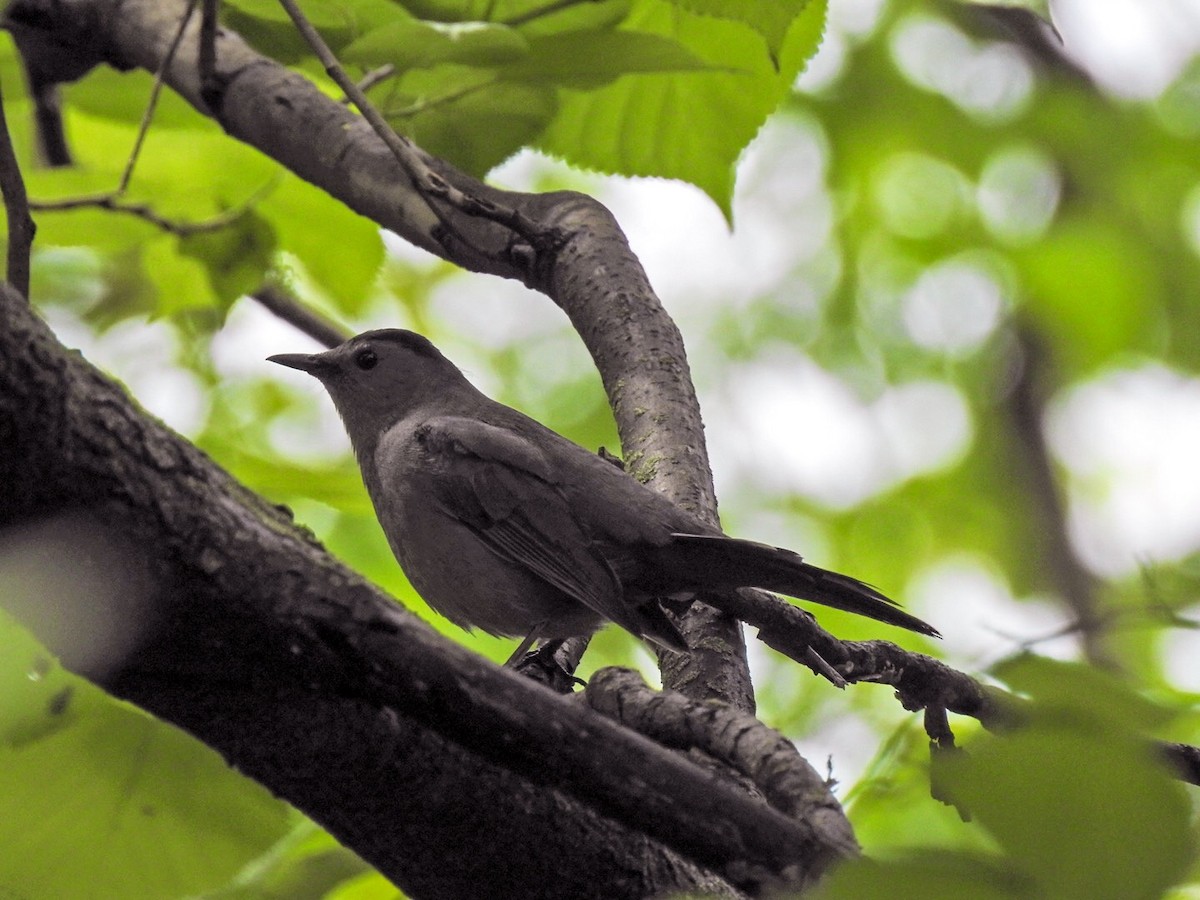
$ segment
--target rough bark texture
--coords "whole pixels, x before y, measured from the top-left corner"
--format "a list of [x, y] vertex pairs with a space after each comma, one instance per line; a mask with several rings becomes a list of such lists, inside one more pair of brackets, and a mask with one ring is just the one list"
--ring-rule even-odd
[[[496, 190], [427, 156], [428, 164], [451, 184], [479, 198], [516, 210], [546, 233], [548, 244], [539, 246], [490, 220], [465, 214], [439, 201], [436, 216], [380, 139], [363, 120], [298, 75], [257, 53], [229, 29], [221, 29], [216, 46], [216, 81], [224, 87], [218, 98], [202, 91], [197, 64], [199, 19], [196, 15], [165, 75], [165, 82], [204, 113], [214, 116], [230, 135], [257, 148], [365, 216], [416, 244], [471, 270], [520, 279], [544, 292], [568, 313], [594, 359], [609, 393], [625, 452], [642, 480], [713, 521], [716, 507], [699, 411], [680, 334], [659, 302], [611, 214], [592, 198], [573, 193], [521, 194]], [[158, 71], [187, 6], [184, 0], [18, 0], [9, 7], [8, 24], [44, 71], [61, 68], [74, 79], [98, 63]], [[752, 711], [753, 695], [739, 622], [698, 603], [683, 625], [686, 635], [701, 651], [673, 661], [663, 672], [664, 684], [700, 699], [722, 699]]]
[[[798, 822], [584, 709], [513, 678], [426, 632], [294, 529], [289, 517], [236, 484], [196, 450], [129, 408], [124, 396], [85, 363], [68, 359], [14, 297], [5, 296], [0, 358], [0, 443], [13, 451], [0, 460], [0, 526], [66, 512], [44, 527], [95, 566], [118, 564], [131, 585], [82, 617], [90, 597], [49, 617], [34, 604], [17, 610], [62, 653], [64, 661], [117, 694], [195, 733], [243, 770], [306, 811], [417, 896], [644, 896], [667, 890], [752, 888], [785, 872], [799, 883], [853, 848], [843, 821]], [[567, 312], [603, 374], [631, 471], [684, 506], [714, 521], [716, 510], [699, 412], [680, 335], [659, 303], [616, 222], [604, 207], [579, 194], [523, 195], [497, 191], [428, 158], [441, 177], [476, 197], [518, 211], [535, 229], [521, 233], [420, 195], [382, 142], [360, 118], [225, 30], [216, 40], [216, 88], [198, 77], [197, 15], [164, 76], [167, 84], [226, 129], [382, 226], [469, 269], [522, 280], [544, 291]], [[7, 21], [46, 83], [77, 78], [96, 64], [159, 69], [187, 5], [183, 0], [16, 0]], [[750, 711], [753, 699], [739, 622], [698, 603], [683, 627], [696, 651], [664, 671], [664, 683], [698, 699], [722, 699]], [[101, 624], [112, 641], [60, 641], [47, 624], [53, 616], [86, 633]], [[111, 651], [105, 656], [84, 649], [97, 643]]]
[[[137, 410], [117, 387], [77, 356], [66, 353], [18, 295], [5, 289], [0, 300], [0, 525], [37, 528], [50, 565], [80, 574], [76, 590], [51, 609], [41, 594], [4, 599], [61, 657], [110, 691], [194, 733], [240, 769], [311, 814], [405, 889], [421, 897], [546, 896], [642, 897], [665, 889], [730, 888], [683, 857], [714, 867], [749, 889], [784, 872], [792, 879], [811, 877], [844, 851], [844, 843], [782, 814], [664, 749], [439, 637], [329, 556], [277, 508], [243, 488], [201, 453]], [[119, 589], [101, 593], [92, 589], [104, 573], [118, 573]]]
[[[559, 203], [548, 221], [573, 236], [559, 251], [548, 291], [552, 297], [571, 298], [563, 307], [595, 358], [617, 420], [628, 470], [638, 479], [663, 491], [676, 503], [716, 523], [716, 503], [699, 409], [679, 331], [657, 303], [645, 303], [653, 293], [644, 271], [612, 215], [587, 197]], [[754, 710], [753, 688], [746, 667], [744, 638], [739, 621], [698, 602], [683, 622], [683, 632], [694, 652], [686, 655], [668, 654], [661, 659], [664, 686], [699, 699], [721, 699], [749, 712]]]

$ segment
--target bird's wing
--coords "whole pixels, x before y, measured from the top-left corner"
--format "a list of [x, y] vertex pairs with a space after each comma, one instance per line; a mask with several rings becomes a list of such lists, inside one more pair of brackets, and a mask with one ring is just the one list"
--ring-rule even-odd
[[624, 600], [622, 586], [612, 568], [577, 521], [545, 455], [535, 445], [516, 432], [476, 420], [457, 417], [437, 417], [419, 426], [415, 436], [426, 458], [434, 493], [443, 511], [474, 532], [499, 557], [516, 564], [600, 614], [638, 635], [646, 629]]

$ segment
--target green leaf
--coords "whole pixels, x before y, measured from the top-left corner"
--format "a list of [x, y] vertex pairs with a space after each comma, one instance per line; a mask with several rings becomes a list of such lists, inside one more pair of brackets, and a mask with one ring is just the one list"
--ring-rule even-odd
[[520, 58], [528, 51], [528, 42], [519, 32], [506, 26], [479, 22], [445, 24], [406, 19], [391, 22], [369, 32], [346, 47], [341, 54], [342, 60], [370, 66], [392, 64], [397, 71], [434, 66], [443, 63], [458, 63], [480, 67], [499, 66]]
[[[155, 79], [150, 73], [139, 70], [123, 72], [107, 67], [99, 67], [83, 79], [64, 88], [64, 106], [74, 112], [85, 112], [96, 117], [118, 120], [134, 126], [140, 124], [148, 104]], [[202, 115], [179, 95], [170, 90], [162, 90], [158, 96], [151, 128], [183, 128], [209, 130], [219, 133], [221, 129], [212, 120]]]
[[740, 22], [760, 33], [767, 44], [773, 59], [778, 60], [788, 31], [802, 13], [810, 0], [675, 0], [677, 5], [696, 13]]
[[141, 317], [153, 317], [158, 310], [159, 299], [156, 286], [142, 269], [143, 248], [134, 249], [106, 257], [104, 271], [104, 289], [101, 297], [86, 313], [85, 320], [102, 331], [130, 318]]
[[388, 885], [390, 893], [382, 896], [389, 900], [398, 900], [396, 888], [370, 869], [366, 863], [309, 820], [301, 820], [294, 828], [266, 853], [246, 867], [229, 887], [204, 894], [204, 900], [270, 900], [276, 898], [291, 900], [327, 900], [340, 895], [347, 885], [360, 883], [364, 879], [374, 878]]
[[292, 813], [264, 789], [234, 772], [216, 753], [180, 731], [107, 697], [83, 680], [63, 672], [27, 634], [6, 618], [0, 621], [0, 679], [4, 708], [4, 741], [0, 751], [0, 885], [19, 888], [20, 896], [32, 898], [119, 897], [129, 900], [184, 896], [219, 887], [287, 832]]
[[701, 71], [718, 68], [707, 63], [679, 41], [663, 35], [633, 31], [617, 30], [576, 32], [533, 38], [530, 42], [528, 55], [521, 61], [501, 68], [500, 73], [505, 80], [580, 88], [595, 88], [628, 74]]
[[[414, 16], [421, 19], [430, 21], [453, 22], [478, 21], [485, 20], [504, 21], [503, 15], [494, 15], [499, 5], [496, 0], [397, 0], [397, 5], [401, 6]], [[534, 4], [522, 4], [522, 10], [526, 7]]]
[[187, 313], [218, 311], [220, 306], [205, 264], [196, 258], [181, 253], [178, 240], [174, 235], [163, 235], [154, 240], [146, 242], [141, 255], [142, 268], [147, 278], [154, 286], [154, 295], [157, 299], [156, 312], [163, 317]]
[[378, 226], [299, 178], [285, 176], [279, 186], [256, 209], [273, 227], [278, 249], [296, 255], [308, 273], [332, 298], [341, 312], [352, 315], [361, 310], [382, 264], [384, 251]]
[[760, 36], [744, 24], [687, 13], [658, 0], [639, 0], [627, 24], [644, 32], [670, 37], [713, 66], [713, 71], [647, 75], [617, 80], [593, 92], [564, 92], [560, 110], [536, 146], [581, 167], [619, 174], [677, 178], [697, 185], [713, 198], [729, 218], [736, 158], [787, 93], [797, 73], [817, 48], [824, 26], [825, 2], [810, 2], [785, 39], [778, 70], [772, 62]]
[[1147, 732], [1167, 724], [1174, 716], [1173, 712], [1149, 700], [1132, 689], [1126, 681], [1108, 672], [1076, 664], [1059, 661], [1027, 653], [1004, 661], [991, 672], [1013, 690], [1035, 699], [1035, 714], [1057, 715], [1059, 710], [1070, 709], [1073, 715], [1085, 715], [1112, 728], [1134, 731]]
[[958, 851], [920, 852], [898, 860], [859, 860], [842, 864], [811, 895], [812, 900], [888, 900], [897, 896], [897, 887], [902, 886], [904, 897], [947, 898], [969, 898], [973, 900], [1012, 900], [1030, 896], [1027, 880], [1003, 868], [996, 859], [976, 854]]
[[514, 21], [520, 21], [519, 29], [528, 37], [541, 34], [560, 34], [572, 31], [598, 31], [615, 27], [625, 21], [633, 6], [633, 0], [593, 0], [562, 6], [551, 1], [540, 4], [547, 14], [524, 18], [524, 14], [532, 11], [522, 11], [522, 18], [500, 16], [497, 20], [510, 24]]
[[1189, 830], [1189, 806], [1180, 786], [1156, 768], [1145, 746], [1105, 731], [1086, 732], [1072, 727], [1029, 728], [972, 749], [956, 779], [955, 794], [1007, 850], [1019, 870], [1032, 875], [1042, 887], [1042, 896], [1086, 900], [1156, 898], [1186, 872], [1194, 850]]
[[241, 296], [261, 287], [272, 264], [275, 247], [274, 231], [267, 221], [253, 212], [247, 212], [228, 227], [213, 231], [189, 235], [179, 239], [179, 251], [204, 266], [210, 285], [222, 307], [226, 308]]
[[[278, 0], [228, 0], [221, 5], [222, 18], [229, 26], [258, 50], [285, 64], [291, 64], [314, 59], [314, 54]], [[389, 0], [302, 0], [300, 7], [303, 14], [320, 32], [323, 39], [336, 53], [349, 42], [403, 14], [403, 10]]]
[[[468, 172], [481, 176], [537, 137], [551, 120], [557, 108], [557, 92], [549, 86], [511, 82], [496, 83], [476, 72], [466, 72], [460, 88], [446, 87], [445, 74], [441, 69], [411, 74], [405, 85], [428, 97], [449, 96], [446, 102], [416, 103], [416, 113], [398, 119], [398, 125], [424, 149]], [[420, 90], [428, 84], [428, 91]]]
[[[1144, 734], [1131, 726], [1144, 716], [1145, 702], [1118, 688], [1110, 698], [1116, 680], [1081, 667], [1026, 658], [1002, 669], [1006, 677], [1029, 691], [1035, 703], [1029, 722], [1003, 735], [971, 741], [965, 753], [945, 762], [946, 778], [954, 796], [993, 835], [1007, 853], [1014, 871], [1032, 877], [1039, 887], [1038, 895], [1069, 900], [1131, 900], [1156, 898], [1185, 874], [1195, 850], [1190, 824], [1190, 805], [1182, 788], [1157, 761]], [[1136, 706], [1135, 716], [1122, 714]]]
[[[353, 20], [353, 4], [343, 0], [301, 0], [299, 6], [305, 18], [315, 27], [319, 29], [341, 27]], [[244, 14], [268, 21], [293, 24], [287, 12], [277, 0], [225, 0], [224, 4]]]
[[[86, 683], [58, 666], [52, 655], [25, 629], [4, 612], [0, 612], [0, 644], [4, 649], [3, 660], [0, 664], [0, 748], [20, 750], [79, 722], [77, 691]], [[7, 568], [13, 568], [10, 560], [6, 560]]]
[[323, 900], [396, 900], [397, 896], [396, 888], [380, 874], [371, 872], [363, 874], [352, 880], [348, 881], [329, 893]]
[[[414, 139], [423, 149], [479, 176], [540, 136], [557, 111], [561, 87], [596, 88], [628, 74], [711, 70], [711, 66], [676, 40], [659, 35], [628, 31], [590, 30], [521, 38], [521, 57], [492, 71], [461, 65], [439, 65], [434, 68], [411, 70], [399, 82], [379, 87], [383, 111], [397, 128]], [[377, 62], [385, 57], [386, 40], [358, 46], [363, 61]], [[518, 35], [510, 30], [490, 28], [479, 33], [490, 41], [499, 34]], [[517, 45], [509, 43], [505, 55]], [[416, 64], [412, 56], [404, 64]]]

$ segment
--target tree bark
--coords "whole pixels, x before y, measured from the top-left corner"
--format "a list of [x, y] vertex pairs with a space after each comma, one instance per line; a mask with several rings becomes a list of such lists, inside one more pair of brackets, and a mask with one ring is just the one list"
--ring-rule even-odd
[[[519, 279], [544, 292], [567, 313], [599, 368], [612, 407], [626, 457], [642, 480], [711, 521], [716, 521], [716, 505], [701, 419], [681, 336], [653, 291], [613, 216], [594, 199], [577, 193], [524, 194], [497, 190], [423, 153], [425, 162], [451, 185], [486, 202], [514, 210], [554, 240], [538, 246], [504, 226], [421, 195], [386, 146], [360, 117], [315, 88], [308, 80], [256, 52], [230, 29], [218, 29], [215, 82], [224, 87], [216, 97], [198, 73], [199, 15], [194, 15], [164, 77], [166, 84], [240, 140], [254, 146], [358, 212], [413, 243], [473, 271]], [[5, 17], [29, 68], [71, 81], [98, 64], [159, 71], [187, 7], [185, 0], [14, 0]], [[720, 699], [750, 711], [754, 704], [740, 623], [700, 603], [696, 604], [682, 627], [697, 652], [674, 660], [663, 670], [664, 685], [699, 699]]]
[[[790, 818], [585, 709], [511, 676], [432, 635], [295, 529], [287, 515], [241, 487], [202, 454], [135, 410], [119, 390], [79, 359], [68, 357], [16, 296], [0, 297], [0, 446], [0, 527], [18, 528], [100, 570], [112, 570], [118, 589], [103, 594], [81, 583], [72, 601], [52, 610], [14, 597], [9, 604], [76, 671], [199, 737], [241, 769], [313, 816], [404, 888], [419, 896], [646, 896], [663, 891], [706, 889], [729, 895], [783, 878], [802, 883], [855, 848], [841, 812], [813, 824]], [[471, 270], [520, 279], [545, 292], [567, 312], [602, 373], [631, 472], [713, 522], [716, 510], [699, 412], [682, 342], [611, 214], [588, 196], [566, 192], [536, 196], [498, 191], [427, 156], [425, 162], [457, 190], [518, 212], [536, 236], [422, 194], [381, 141], [357, 116], [223, 29], [216, 40], [216, 78], [200, 83], [197, 15], [163, 75], [167, 84], [226, 129], [377, 223]], [[188, 5], [182, 0], [16, 0], [5, 21], [42, 83], [73, 80], [99, 64], [159, 70]], [[698, 603], [683, 626], [697, 651], [664, 670], [664, 686], [752, 711], [753, 697], [739, 622]]]
[[535, 684], [499, 668], [436, 634], [327, 554], [280, 509], [246, 490], [199, 451], [135, 408], [121, 390], [79, 357], [63, 349], [20, 296], [5, 288], [0, 308], [0, 526], [8, 543], [23, 534], [47, 567], [77, 579], [55, 604], [37, 587], [3, 602], [76, 672], [201, 738], [241, 770], [308, 813], [405, 889], [420, 897], [522, 896], [644, 897], [666, 890], [710, 889], [731, 895], [730, 879], [748, 890], [775, 879], [806, 880], [854, 847], [846, 831], [793, 820], [682, 758]]

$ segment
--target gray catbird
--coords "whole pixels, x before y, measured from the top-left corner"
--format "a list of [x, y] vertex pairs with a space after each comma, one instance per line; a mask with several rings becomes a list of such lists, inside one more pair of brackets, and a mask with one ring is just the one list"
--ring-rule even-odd
[[269, 360], [317, 376], [330, 394], [349, 434], [365, 483], [392, 550], [416, 590], [432, 608], [464, 628], [478, 627], [494, 635], [552, 640], [589, 634], [607, 621], [673, 650], [688, 648], [661, 602], [685, 601], [698, 592], [745, 587], [763, 588], [856, 613], [929, 635], [938, 633], [863, 582], [810, 565], [791, 551], [726, 536], [604, 460], [517, 411], [483, 396], [425, 337], [402, 329], [368, 331], [324, 353], [273, 355]]

